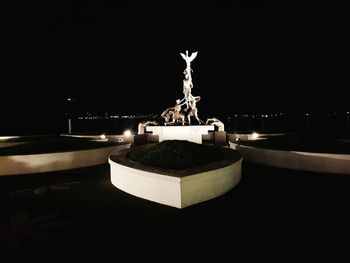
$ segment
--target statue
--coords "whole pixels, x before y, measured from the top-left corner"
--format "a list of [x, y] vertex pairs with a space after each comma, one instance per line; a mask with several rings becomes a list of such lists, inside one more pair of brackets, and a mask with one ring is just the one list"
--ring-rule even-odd
[[223, 123], [218, 119], [214, 117], [215, 118], [208, 118], [206, 121], [207, 126], [208, 124], [210, 125], [214, 125], [218, 127], [218, 131], [224, 131], [224, 123]]
[[186, 71], [190, 76], [191, 72], [191, 69], [190, 64], [196, 57], [198, 53], [199, 52], [194, 52], [190, 55], [192, 56], [188, 56], [188, 50], [186, 50], [186, 55], [182, 53], [180, 53], [180, 54], [186, 62], [186, 68], [184, 72], [185, 75]]
[[140, 122], [138, 125], [138, 134], [140, 135], [145, 133], [145, 127], [149, 125], [157, 125], [159, 124], [155, 121], [142, 121], [144, 122]]
[[198, 53], [199, 52], [194, 52], [190, 55], [192, 56], [188, 56], [188, 50], [186, 50], [186, 55], [182, 53], [180, 53], [180, 54], [185, 61], [186, 63], [186, 68], [184, 72], [185, 76], [185, 78], [183, 81], [183, 88], [184, 98], [180, 102], [185, 101], [186, 107], [187, 105], [186, 110], [190, 109], [189, 108], [189, 101], [194, 98], [193, 97], [191, 93], [191, 91], [193, 87], [191, 72], [192, 72], [191, 66], [191, 62], [195, 59]]
[[[186, 63], [186, 68], [184, 71], [185, 78], [183, 81], [183, 89], [184, 97], [180, 100], [176, 100], [176, 106], [168, 108], [161, 114], [161, 117], [165, 119], [165, 125], [182, 123], [180, 124], [184, 125], [186, 118], [189, 125], [191, 125], [191, 117], [194, 116], [197, 120], [199, 124], [203, 123], [198, 116], [198, 110], [196, 104], [200, 99], [200, 96], [192, 96], [192, 90], [193, 86], [191, 73], [192, 71], [191, 67], [191, 63], [197, 56], [198, 52], [193, 52], [189, 57], [188, 50], [186, 50], [186, 54], [180, 53], [180, 54]], [[182, 110], [182, 105], [186, 105], [186, 109]]]
[[193, 100], [193, 95], [192, 97], [191, 91], [193, 87], [192, 81], [190, 76], [191, 75], [186, 72], [185, 75], [185, 79], [183, 81], [183, 88], [184, 98], [180, 101], [182, 102], [183, 100], [186, 105], [186, 110], [190, 109], [189, 108], [189, 101], [192, 100]]
[[165, 109], [161, 115], [162, 118], [164, 118], [164, 122], [165, 126], [170, 123], [170, 119], [171, 120], [174, 113], [173, 108], [167, 108], [166, 111]]
[[187, 119], [190, 126], [191, 122], [191, 119], [190, 121], [191, 116], [194, 116], [197, 120], [199, 124], [204, 123], [199, 119], [198, 114], [198, 110], [196, 104], [200, 99], [200, 95], [195, 97], [192, 95], [192, 90], [193, 86], [191, 72], [192, 74], [191, 63], [197, 56], [198, 52], [193, 52], [189, 57], [188, 52], [188, 50], [186, 50], [186, 54], [180, 53], [180, 54], [185, 61], [186, 63], [186, 68], [184, 72], [185, 76], [185, 78], [183, 81], [183, 89], [184, 97], [180, 102], [180, 104], [183, 100], [186, 105]]
[[184, 125], [184, 121], [185, 117], [184, 116], [181, 112], [182, 107], [181, 109], [181, 107], [185, 104], [180, 104], [181, 101], [178, 98], [176, 101], [176, 105], [174, 107], [174, 112], [172, 120], [173, 124], [175, 121], [179, 121], [183, 124], [181, 125]]
[[200, 102], [201, 97], [199, 96], [193, 97], [193, 95], [189, 102], [189, 105], [190, 107], [187, 113], [187, 117], [189, 125], [191, 125], [191, 121], [190, 117], [193, 116], [197, 119], [199, 125], [200, 124], [204, 122], [200, 120], [198, 116], [198, 110], [196, 106], [196, 104], [199, 100]]
[[173, 107], [169, 108], [162, 113], [161, 116], [162, 117], [165, 119], [165, 125], [181, 123], [183, 125], [184, 125], [185, 117], [183, 113], [182, 112], [182, 107], [184, 104], [183, 102], [182, 105], [179, 99], [176, 100], [176, 105]]

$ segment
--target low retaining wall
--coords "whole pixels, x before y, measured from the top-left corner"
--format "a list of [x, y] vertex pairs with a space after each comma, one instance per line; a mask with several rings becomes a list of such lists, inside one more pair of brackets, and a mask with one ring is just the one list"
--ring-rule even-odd
[[0, 176], [5, 175], [11, 175], [26, 174], [66, 170], [91, 166], [102, 164], [108, 162], [108, 157], [111, 152], [128, 148], [130, 148], [131, 143], [95, 149], [52, 153], [39, 154], [25, 155], [16, 155], [0, 156]]
[[133, 143], [134, 141], [134, 135], [126, 136], [128, 135], [104, 135], [102, 138], [101, 135], [88, 135], [70, 134], [61, 134], [61, 136], [72, 137], [78, 138], [82, 138], [97, 141], [104, 141], [117, 142], [119, 143], [124, 142], [129, 143], [127, 142]]
[[247, 134], [231, 133], [227, 133], [227, 140], [233, 142], [234, 142], [238, 139], [242, 141], [253, 140], [265, 139], [261, 137], [270, 136], [275, 136], [284, 135], [287, 133], [275, 133], [267, 134], [269, 133], [261, 134], [259, 132], [258, 137], [252, 133]]
[[0, 136], [0, 141], [5, 140], [12, 139], [16, 139], [24, 136]]
[[28, 143], [26, 142], [0, 142], [0, 148], [4, 148], [11, 147], [18, 145]]
[[248, 161], [276, 167], [316, 172], [340, 174], [350, 174], [350, 155], [344, 154], [313, 153], [309, 152], [290, 151], [286, 151], [267, 149], [258, 148], [235, 144], [236, 143], [229, 142], [231, 148], [237, 150], [242, 154], [244, 159]]

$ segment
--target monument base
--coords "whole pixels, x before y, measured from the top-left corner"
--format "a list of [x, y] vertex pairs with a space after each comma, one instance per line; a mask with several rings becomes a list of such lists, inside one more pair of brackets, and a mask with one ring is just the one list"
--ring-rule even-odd
[[135, 135], [134, 138], [134, 143], [137, 145], [142, 145], [147, 143], [147, 134], [137, 134], [139, 135]]
[[159, 142], [161, 142], [165, 140], [185, 140], [196, 143], [201, 144], [202, 144], [202, 135], [207, 135], [209, 130], [210, 131], [214, 131], [214, 125], [191, 125], [189, 126], [146, 126], [146, 131], [148, 132], [152, 132], [154, 136], [155, 135], [159, 135]]
[[227, 136], [226, 131], [215, 131], [214, 134], [214, 144], [219, 146], [223, 146], [227, 144], [227, 138], [226, 140]]

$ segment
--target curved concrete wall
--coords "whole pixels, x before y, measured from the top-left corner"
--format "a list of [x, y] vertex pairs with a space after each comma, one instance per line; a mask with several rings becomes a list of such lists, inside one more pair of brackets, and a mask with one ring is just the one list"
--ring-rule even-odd
[[0, 142], [0, 148], [3, 148], [10, 147], [18, 145], [28, 143], [26, 142]]
[[3, 140], [14, 139], [19, 138], [24, 136], [0, 136], [0, 141]]
[[[133, 143], [134, 141], [134, 135], [127, 136], [125, 135], [105, 135], [105, 139], [106, 137], [107, 141], [114, 142], [128, 142]], [[83, 138], [98, 141], [98, 140], [103, 141], [104, 141], [101, 137], [101, 135], [87, 135], [69, 134], [61, 134], [61, 136], [72, 137], [79, 138]]]
[[106, 163], [108, 159], [109, 154], [114, 151], [129, 148], [131, 144], [125, 144], [109, 147], [95, 149], [74, 151], [53, 153], [26, 155], [18, 155], [0, 156], [0, 176], [5, 175], [10, 175], [25, 174], [47, 172], [86, 167]]
[[227, 140], [233, 142], [237, 140], [235, 139], [239, 139], [238, 138], [243, 141], [252, 140], [263, 139], [265, 139], [261, 137], [270, 136], [277, 136], [286, 134], [287, 133], [282, 133], [260, 134], [259, 132], [258, 138], [254, 137], [256, 136], [252, 134], [245, 134], [231, 133], [227, 133]]
[[241, 178], [241, 163], [243, 159], [240, 159], [239, 161], [228, 166], [222, 168], [209, 171], [188, 176], [181, 178], [181, 194], [182, 198], [181, 203], [181, 208], [186, 207], [198, 203], [212, 199], [221, 195], [227, 192], [236, 186], [240, 182]]
[[217, 197], [225, 193], [237, 185], [241, 178], [241, 165], [242, 159], [225, 167], [213, 170], [205, 171], [187, 176], [181, 177], [160, 174], [155, 172], [151, 172], [138, 169], [123, 165], [114, 161], [109, 158], [111, 173], [111, 182], [118, 188], [128, 193], [144, 199], [179, 208], [182, 208]]
[[350, 155], [342, 154], [336, 154], [314, 153], [309, 152], [287, 151], [276, 150], [257, 148], [240, 145], [230, 142], [229, 143], [231, 148], [240, 152], [245, 160], [266, 165], [283, 168], [318, 172], [340, 174], [350, 174]]

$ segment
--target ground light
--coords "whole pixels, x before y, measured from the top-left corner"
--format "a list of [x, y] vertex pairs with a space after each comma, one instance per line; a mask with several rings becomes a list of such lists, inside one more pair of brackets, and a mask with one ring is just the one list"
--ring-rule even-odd
[[123, 134], [128, 137], [132, 136], [131, 135], [131, 131], [129, 130], [125, 130]]
[[251, 138], [253, 140], [257, 140], [259, 136], [259, 134], [255, 132], [253, 132]]

